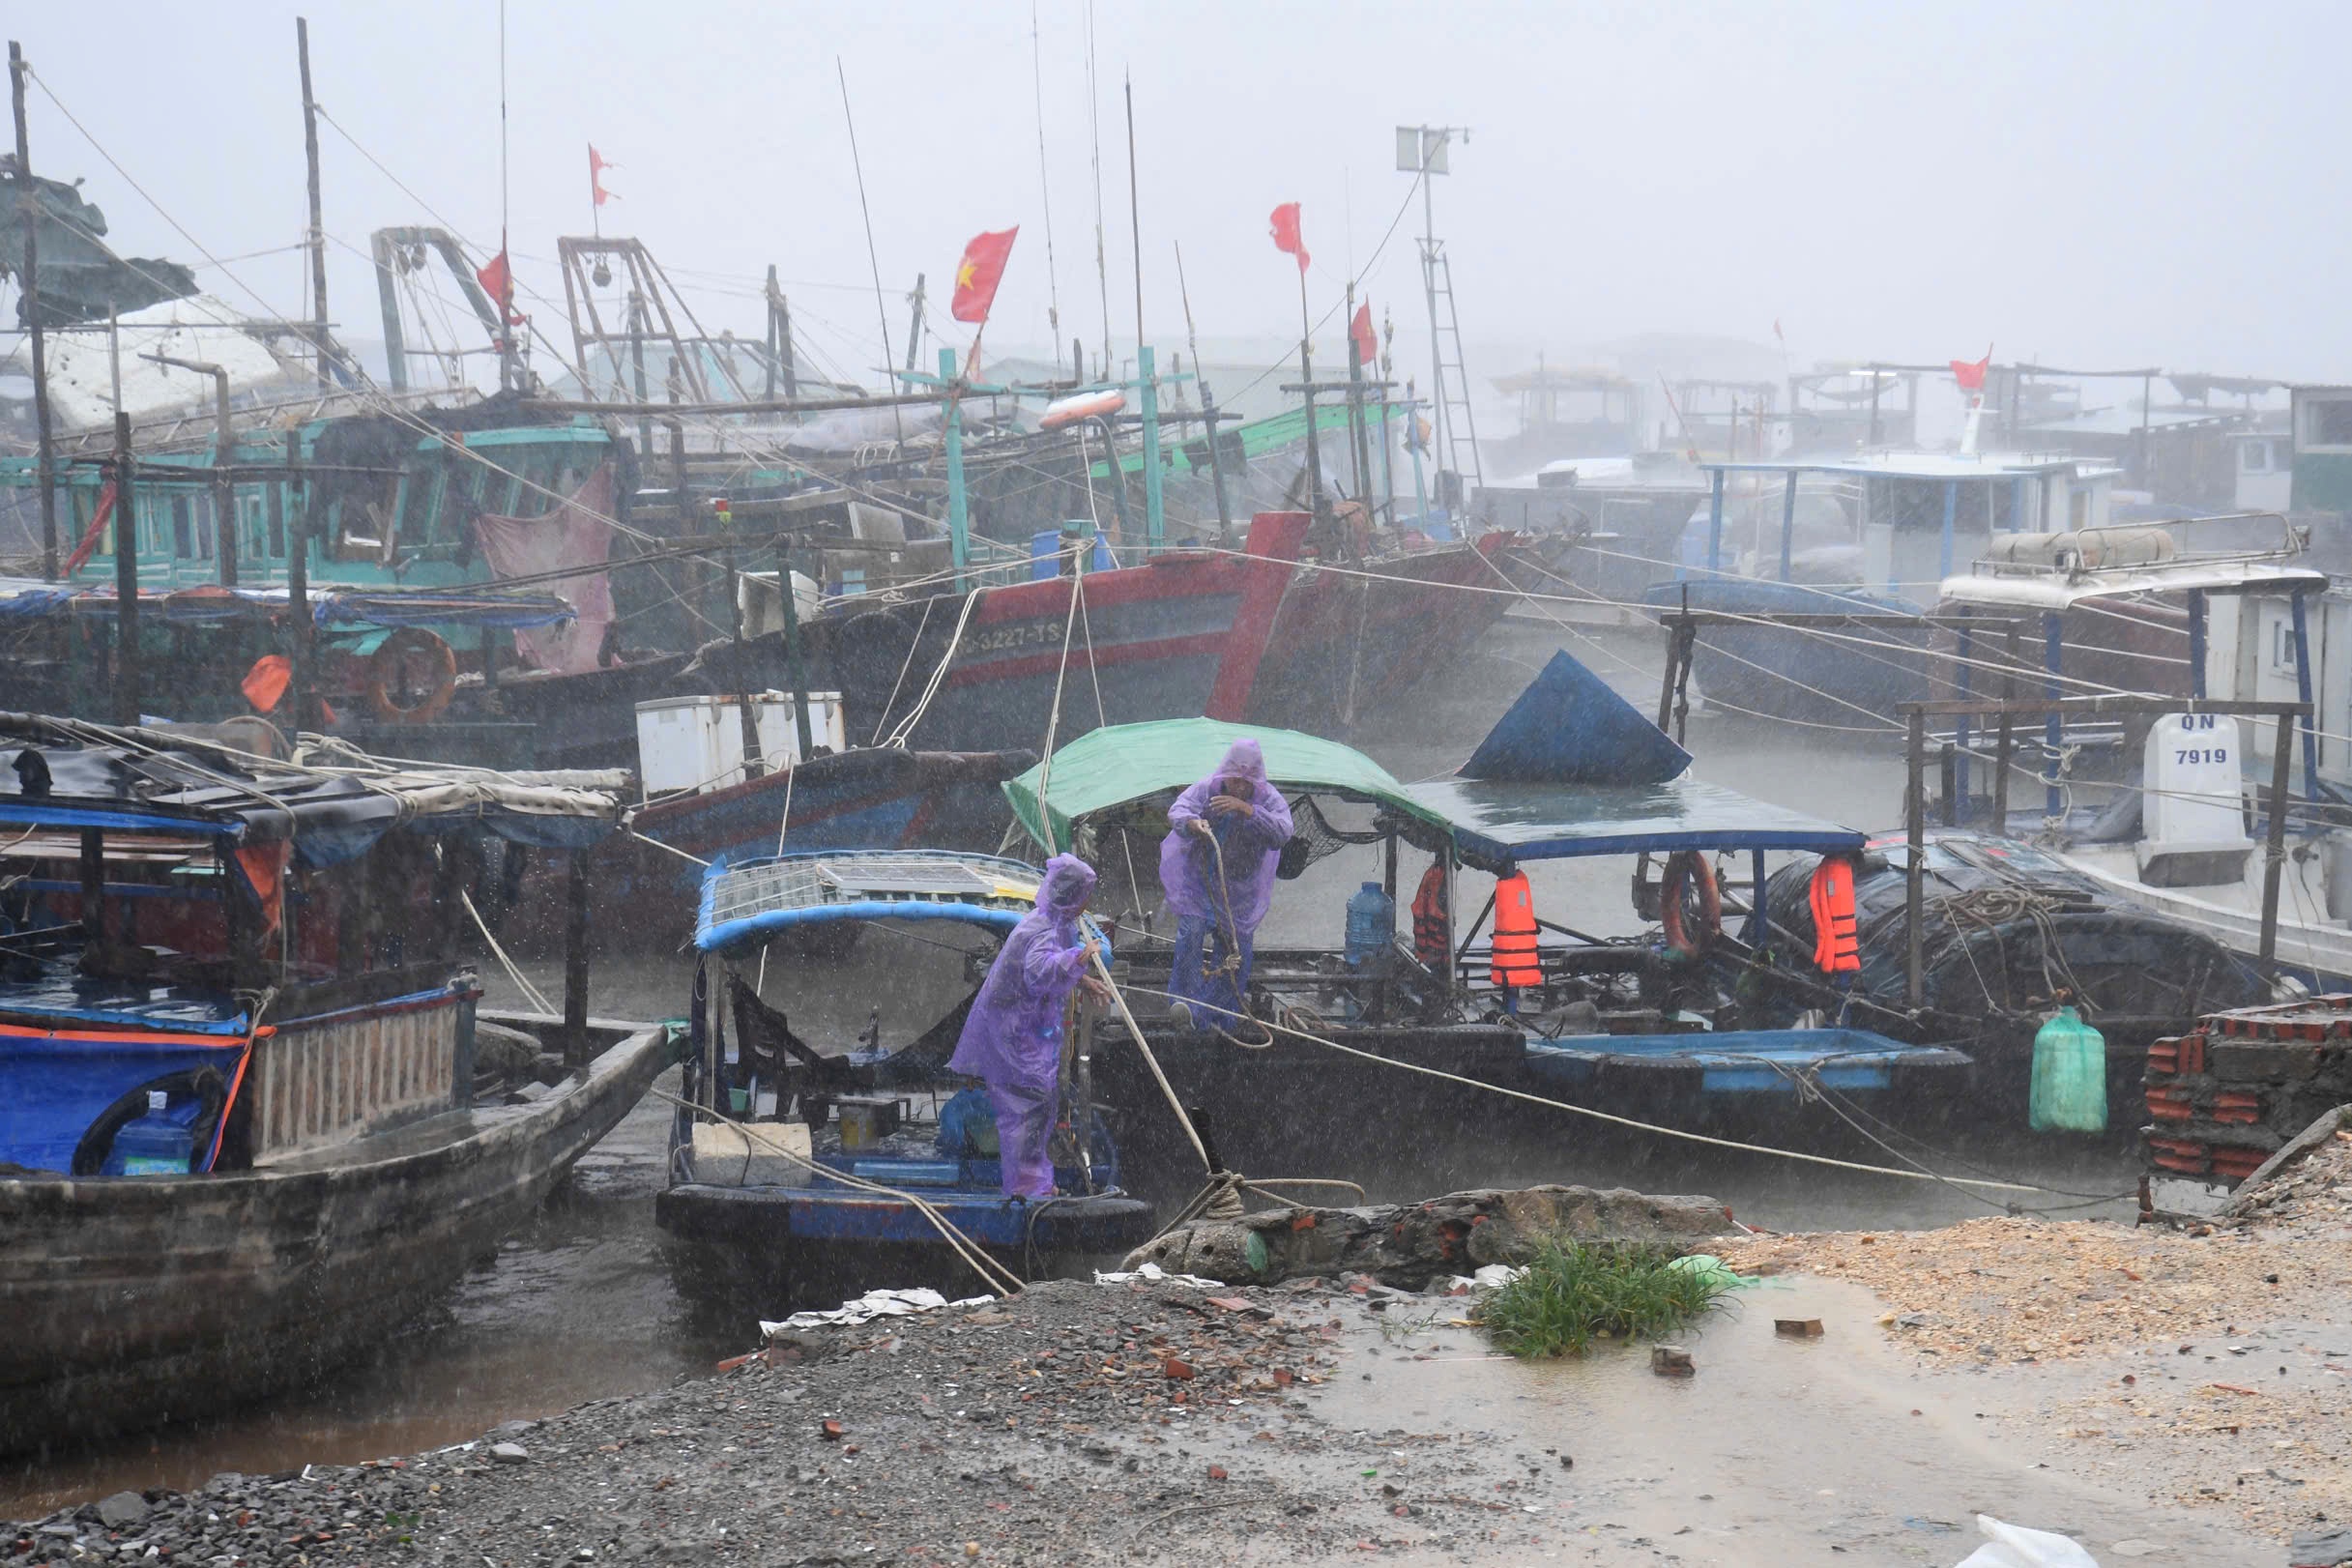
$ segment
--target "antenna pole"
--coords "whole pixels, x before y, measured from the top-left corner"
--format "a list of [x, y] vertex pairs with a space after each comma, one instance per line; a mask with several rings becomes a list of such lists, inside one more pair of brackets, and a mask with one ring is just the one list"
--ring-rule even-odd
[[326, 263], [322, 207], [320, 161], [317, 118], [308, 47], [306, 18], [297, 16], [298, 58], [304, 115], [308, 223], [305, 243], [309, 250], [317, 386], [324, 392], [330, 385]]
[[[836, 66], [861, 209], [881, 334], [884, 366], [888, 365], [890, 355], [890, 334], [871, 222], [870, 212], [846, 80], [846, 69], [837, 54]], [[894, 403], [892, 409], [895, 434], [900, 444], [904, 442], [903, 419]]]
[[1130, 189], [1131, 243], [1134, 261], [1136, 306], [1136, 327], [1139, 354], [1144, 340], [1144, 297], [1140, 239], [1140, 210], [1137, 180], [1137, 162], [1131, 73], [1124, 79], [1124, 88]]

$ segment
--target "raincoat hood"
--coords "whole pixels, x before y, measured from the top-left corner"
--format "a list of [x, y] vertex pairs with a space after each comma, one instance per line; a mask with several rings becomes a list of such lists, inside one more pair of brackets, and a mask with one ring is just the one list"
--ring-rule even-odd
[[1060, 854], [1052, 857], [1045, 868], [1037, 898], [1037, 909], [1066, 919], [1077, 915], [1097, 885], [1097, 872], [1074, 855]]
[[1231, 778], [1246, 779], [1257, 794], [1263, 795], [1268, 782], [1266, 769], [1260, 741], [1253, 738], [1244, 737], [1233, 742], [1215, 772], [1211, 776], [1213, 782]]

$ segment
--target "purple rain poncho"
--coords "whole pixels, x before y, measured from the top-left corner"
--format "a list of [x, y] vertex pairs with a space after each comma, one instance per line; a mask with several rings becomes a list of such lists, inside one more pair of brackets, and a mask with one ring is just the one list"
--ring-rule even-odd
[[1034, 911], [1021, 919], [1000, 950], [973, 1004], [949, 1065], [950, 1070], [981, 1078], [990, 1084], [1011, 1083], [1051, 1091], [1058, 1081], [1064, 1003], [1086, 972], [1084, 940], [1077, 915], [1097, 883], [1094, 870], [1073, 855], [1056, 855], [1046, 865]]
[[[1261, 746], [1254, 738], [1234, 740], [1216, 770], [1185, 790], [1169, 811], [1172, 828], [1162, 844], [1160, 871], [1166, 908], [1178, 916], [1223, 922], [1226, 911], [1217, 886], [1218, 856], [1190, 824], [1207, 820], [1222, 850], [1227, 892], [1237, 938], [1253, 933], [1270, 907], [1279, 852], [1294, 831], [1291, 812], [1282, 793], [1268, 782]], [[1209, 814], [1209, 801], [1228, 778], [1245, 781], [1253, 813], [1220, 818]]]

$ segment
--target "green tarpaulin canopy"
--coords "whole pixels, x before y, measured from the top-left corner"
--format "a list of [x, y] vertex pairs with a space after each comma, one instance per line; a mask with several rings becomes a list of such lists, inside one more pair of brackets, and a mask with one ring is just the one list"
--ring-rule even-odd
[[[1295, 732], [1194, 718], [1119, 725], [1098, 729], [1060, 748], [1051, 760], [1050, 779], [1043, 763], [1002, 786], [1019, 823], [1036, 843], [1058, 853], [1071, 847], [1073, 821], [1154, 795], [1176, 793], [1210, 774], [1234, 740], [1254, 737], [1262, 745], [1271, 781], [1287, 793], [1326, 793], [1394, 810], [1444, 828], [1445, 818], [1413, 799], [1400, 782], [1375, 762], [1347, 746]], [[1050, 798], [1040, 809], [1041, 784]]]

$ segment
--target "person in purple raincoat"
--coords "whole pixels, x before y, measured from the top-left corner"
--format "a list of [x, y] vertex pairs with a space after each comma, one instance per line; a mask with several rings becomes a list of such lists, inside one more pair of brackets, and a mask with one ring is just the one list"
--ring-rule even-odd
[[1171, 988], [1178, 1012], [1199, 1024], [1235, 1022], [1249, 979], [1255, 932], [1269, 908], [1280, 852], [1293, 832], [1292, 819], [1286, 799], [1268, 781], [1261, 746], [1254, 738], [1235, 740], [1215, 771], [1185, 790], [1169, 811], [1172, 829], [1163, 841], [1160, 868], [1165, 906], [1178, 917]]
[[1079, 921], [1095, 886], [1096, 872], [1074, 855], [1056, 855], [1045, 867], [1034, 910], [1020, 920], [1000, 950], [970, 1010], [948, 1068], [983, 1080], [996, 1119], [1003, 1192], [1009, 1197], [1034, 1199], [1054, 1196], [1055, 1178], [1048, 1145], [1057, 1108], [1065, 1005], [1072, 993], [1082, 987], [1098, 1000], [1108, 1001], [1108, 991], [1088, 973], [1099, 945]]

